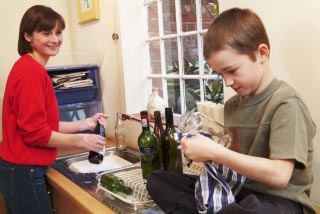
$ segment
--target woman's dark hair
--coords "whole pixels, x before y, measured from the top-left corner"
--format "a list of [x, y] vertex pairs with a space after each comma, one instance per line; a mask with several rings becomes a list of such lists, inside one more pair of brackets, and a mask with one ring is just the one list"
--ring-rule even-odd
[[254, 61], [256, 60], [255, 53], [257, 49], [260, 44], [266, 44], [270, 50], [269, 40], [264, 26], [261, 20], [258, 15], [249, 9], [232, 8], [221, 13], [211, 24], [205, 36], [204, 41], [204, 58], [207, 60], [213, 52], [219, 51], [228, 47], [242, 54], [246, 54]]
[[57, 24], [60, 31], [65, 29], [65, 23], [63, 17], [49, 7], [41, 5], [35, 5], [28, 9], [23, 16], [20, 25], [18, 45], [18, 52], [20, 56], [33, 51], [33, 49], [29, 41], [25, 40], [25, 33], [32, 36], [34, 32], [49, 31], [53, 29]]

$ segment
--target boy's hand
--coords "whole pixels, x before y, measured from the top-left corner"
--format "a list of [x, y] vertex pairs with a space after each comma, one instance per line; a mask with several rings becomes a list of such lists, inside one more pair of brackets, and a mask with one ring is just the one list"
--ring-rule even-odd
[[220, 149], [221, 145], [218, 144], [212, 140], [200, 134], [198, 134], [192, 137], [184, 137], [181, 139], [181, 143], [182, 149], [185, 155], [190, 159], [197, 162], [202, 162], [210, 160], [214, 160], [215, 152], [216, 152]]

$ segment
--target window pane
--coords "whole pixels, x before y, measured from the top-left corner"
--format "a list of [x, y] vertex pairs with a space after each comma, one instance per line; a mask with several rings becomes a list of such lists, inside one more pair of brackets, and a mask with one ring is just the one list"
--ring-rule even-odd
[[197, 36], [195, 35], [193, 36], [183, 37], [182, 40], [182, 51], [184, 63], [183, 69], [183, 73], [186, 75], [192, 75], [199, 74], [199, 70], [198, 53], [197, 40]]
[[181, 104], [179, 100], [180, 100], [180, 84], [178, 79], [168, 79], [167, 82], [168, 100], [168, 107], [172, 107], [174, 113], [181, 113]]
[[218, 0], [201, 0], [201, 9], [202, 15], [201, 13], [202, 19], [202, 29], [208, 29], [209, 26], [216, 16], [215, 9], [215, 5], [218, 5]]
[[159, 30], [158, 19], [157, 2], [154, 2], [147, 5], [148, 27], [148, 31], [149, 37], [154, 37], [159, 36]]
[[164, 40], [165, 53], [166, 73], [167, 74], [177, 75], [179, 72], [178, 58], [178, 54], [177, 39], [167, 39], [169, 40]]
[[219, 103], [223, 104], [224, 102], [223, 86], [223, 82], [221, 78], [216, 78], [218, 79], [204, 80], [205, 100], [207, 101], [211, 101], [215, 103]]
[[175, 0], [163, 0], [162, 6], [163, 12], [163, 23], [164, 35], [172, 34], [176, 34], [177, 30], [176, 29], [176, 15], [175, 4]]
[[196, 102], [197, 102], [201, 100], [200, 93], [200, 83], [198, 79], [186, 79], [185, 82], [185, 102], [186, 110], [189, 111], [195, 111], [196, 109]]
[[181, 0], [181, 13], [182, 27], [182, 31], [186, 32], [189, 31], [196, 31], [197, 29], [196, 10], [195, 0]]
[[149, 47], [150, 63], [150, 73], [153, 74], [161, 74], [161, 67], [160, 50], [160, 45], [159, 41], [152, 41], [148, 43]]

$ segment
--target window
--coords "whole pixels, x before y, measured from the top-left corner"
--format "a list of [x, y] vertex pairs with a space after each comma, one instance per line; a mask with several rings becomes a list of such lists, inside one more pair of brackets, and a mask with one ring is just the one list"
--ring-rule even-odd
[[186, 111], [196, 111], [196, 102], [207, 100], [218, 103], [223, 103], [223, 85], [222, 80], [218, 75], [213, 72], [203, 58], [203, 37], [209, 26], [216, 16], [218, 5], [218, 0], [145, 0], [145, 8], [147, 16], [147, 24], [148, 28], [145, 42], [147, 43], [147, 69], [148, 89], [150, 93], [153, 86], [159, 88], [159, 95], [163, 97], [167, 102], [168, 106], [173, 108], [174, 113], [183, 113]]

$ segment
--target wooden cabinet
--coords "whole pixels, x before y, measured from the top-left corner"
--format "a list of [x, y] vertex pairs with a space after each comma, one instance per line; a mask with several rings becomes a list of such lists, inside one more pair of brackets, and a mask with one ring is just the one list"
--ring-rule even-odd
[[2, 214], [6, 214], [6, 211], [5, 202], [0, 192], [0, 213]]
[[97, 200], [92, 196], [59, 172], [53, 168], [49, 168], [47, 175], [49, 183], [51, 187], [51, 191], [53, 200], [53, 204], [56, 214], [87, 214], [91, 213], [98, 214], [115, 214], [112, 210]]

